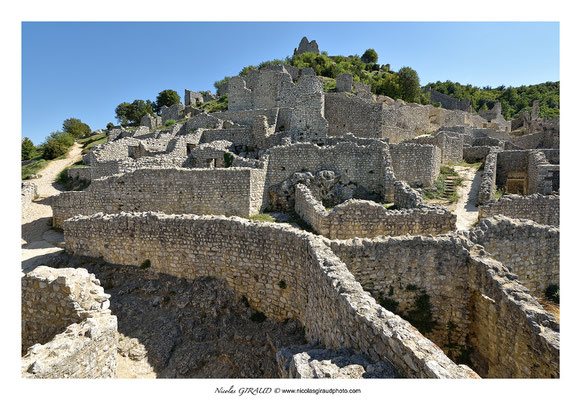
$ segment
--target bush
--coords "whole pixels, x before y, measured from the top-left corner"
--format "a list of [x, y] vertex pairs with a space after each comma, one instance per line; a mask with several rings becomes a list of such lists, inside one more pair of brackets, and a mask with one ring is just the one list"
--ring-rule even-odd
[[114, 128], [115, 125], [113, 123], [109, 122], [106, 126], [107, 131], [108, 130], [112, 130], [110, 129]]
[[[122, 125], [130, 124], [133, 125], [138, 125], [140, 122], [142, 117], [148, 114], [153, 115], [155, 105], [149, 100], [145, 100], [136, 99], [132, 103], [124, 102], [118, 105], [115, 110], [116, 118]], [[179, 96], [178, 101], [179, 103]]]
[[556, 303], [557, 304], [559, 304], [560, 300], [560, 289], [558, 285], [552, 285], [548, 286], [545, 291], [545, 295], [547, 299]]
[[48, 161], [41, 159], [36, 161], [22, 167], [21, 172], [21, 177], [23, 180], [28, 179], [33, 175], [37, 174], [38, 172], [47, 166], [48, 162]]
[[69, 133], [57, 132], [53, 132], [46, 140], [42, 147], [43, 149], [43, 158], [49, 160], [55, 159], [64, 155], [68, 152], [68, 150], [74, 143], [74, 139], [73, 135]]
[[176, 122], [175, 120], [169, 119], [171, 120], [167, 120], [164, 125], [167, 127], [173, 126]]

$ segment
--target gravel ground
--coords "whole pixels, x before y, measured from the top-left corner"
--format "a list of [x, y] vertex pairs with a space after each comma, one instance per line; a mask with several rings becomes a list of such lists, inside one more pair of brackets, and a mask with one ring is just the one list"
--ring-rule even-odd
[[49, 224], [52, 217], [52, 210], [50, 206], [50, 198], [60, 193], [61, 191], [55, 181], [58, 174], [65, 168], [81, 160], [82, 145], [75, 143], [65, 159], [53, 160], [39, 173], [42, 177], [30, 180], [30, 182], [36, 183], [39, 197], [22, 211], [21, 225], [22, 271], [27, 272], [44, 263], [49, 255], [63, 250], [56, 245], [63, 241], [61, 234], [51, 229]]

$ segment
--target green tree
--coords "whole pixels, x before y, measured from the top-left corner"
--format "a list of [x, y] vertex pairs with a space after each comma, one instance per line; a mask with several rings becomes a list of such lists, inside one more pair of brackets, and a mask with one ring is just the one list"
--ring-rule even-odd
[[180, 96], [173, 90], [169, 89], [163, 91], [158, 94], [153, 110], [159, 114], [161, 110], [164, 105], [168, 107], [174, 104], [180, 104]]
[[361, 57], [361, 61], [362, 61], [367, 64], [374, 63], [372, 64], [377, 63], [378, 59], [378, 55], [376, 51], [373, 49], [367, 49]]
[[21, 160], [29, 160], [35, 158], [37, 154], [37, 150], [33, 143], [29, 138], [25, 137], [22, 141], [21, 146]]
[[50, 160], [65, 155], [70, 147], [74, 144], [75, 139], [72, 134], [64, 132], [52, 132], [47, 138], [42, 146], [43, 152], [43, 159]]
[[397, 73], [399, 80], [399, 84], [401, 92], [401, 97], [404, 101], [409, 102], [413, 102], [419, 100], [420, 90], [419, 78], [416, 71], [409, 67], [402, 67]]
[[130, 114], [131, 104], [127, 102], [123, 102], [118, 105], [115, 110], [116, 118], [118, 122], [122, 125], [126, 125], [128, 122], [128, 115]]
[[68, 118], [63, 123], [63, 131], [70, 134], [76, 138], [81, 137], [87, 135], [91, 133], [91, 129], [88, 124], [83, 123], [80, 119], [72, 118]]
[[114, 124], [112, 122], [108, 122], [110, 123], [107, 123], [106, 128], [108, 130], [112, 130], [110, 129], [114, 128]]

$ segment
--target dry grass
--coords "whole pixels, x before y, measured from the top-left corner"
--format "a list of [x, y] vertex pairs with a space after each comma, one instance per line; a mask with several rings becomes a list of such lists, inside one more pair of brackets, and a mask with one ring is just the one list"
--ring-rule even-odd
[[554, 315], [558, 322], [560, 323], [560, 305], [554, 303], [546, 299], [539, 299], [539, 302], [544, 309], [548, 312]]

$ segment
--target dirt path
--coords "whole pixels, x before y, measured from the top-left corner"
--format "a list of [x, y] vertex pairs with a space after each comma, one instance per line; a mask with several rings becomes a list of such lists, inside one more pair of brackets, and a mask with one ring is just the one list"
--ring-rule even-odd
[[54, 253], [63, 250], [58, 246], [63, 240], [62, 234], [50, 229], [49, 223], [52, 216], [52, 210], [50, 206], [50, 197], [62, 192], [55, 183], [56, 176], [65, 168], [75, 163], [81, 159], [82, 146], [75, 142], [66, 158], [52, 161], [42, 170], [39, 173], [42, 177], [30, 180], [30, 182], [36, 183], [39, 197], [29, 205], [22, 212], [21, 228], [22, 248], [22, 271], [27, 272], [42, 264], [47, 257]]
[[477, 198], [481, 180], [481, 171], [477, 171], [476, 167], [455, 166], [454, 169], [464, 180], [462, 184], [458, 189], [458, 199], [452, 212], [457, 215], [457, 219], [456, 226], [458, 230], [469, 230], [478, 219]]

